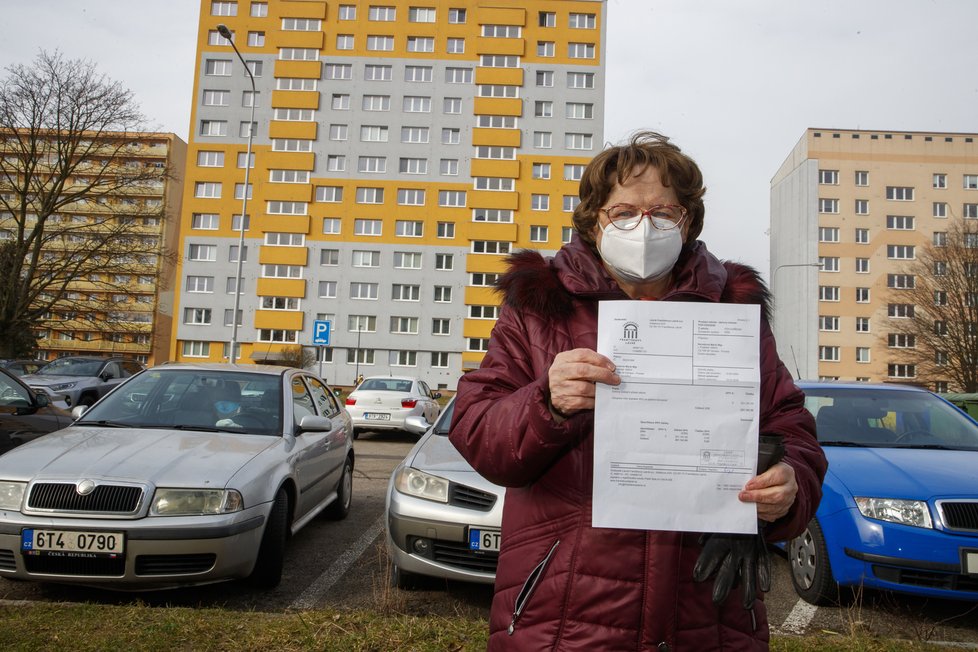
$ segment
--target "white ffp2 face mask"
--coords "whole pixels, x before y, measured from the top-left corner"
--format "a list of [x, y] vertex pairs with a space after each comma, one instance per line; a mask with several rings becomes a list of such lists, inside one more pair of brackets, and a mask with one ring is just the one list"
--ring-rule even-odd
[[683, 244], [681, 228], [662, 230], [654, 228], [649, 220], [643, 218], [638, 227], [628, 231], [624, 231], [610, 224], [604, 227], [602, 238], [598, 247], [602, 259], [623, 281], [638, 282], [656, 280], [670, 272], [678, 259]]

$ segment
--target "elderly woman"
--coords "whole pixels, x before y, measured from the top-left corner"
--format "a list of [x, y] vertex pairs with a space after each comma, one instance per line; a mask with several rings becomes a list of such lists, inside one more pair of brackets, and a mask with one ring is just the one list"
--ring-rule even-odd
[[483, 476], [508, 488], [503, 518], [502, 543], [490, 621], [490, 650], [767, 650], [769, 634], [763, 600], [737, 588], [714, 604], [712, 582], [694, 582], [694, 569], [703, 547], [699, 533], [591, 528], [595, 383], [619, 384], [613, 362], [595, 351], [598, 301], [630, 299], [761, 304], [762, 308], [760, 355], [760, 431], [782, 436], [785, 452], [782, 461], [748, 481], [738, 499], [755, 504], [769, 542], [793, 537], [802, 532], [818, 506], [826, 461], [816, 441], [813, 419], [803, 406], [803, 396], [780, 361], [767, 319], [768, 292], [755, 271], [743, 265], [717, 260], [698, 239], [704, 222], [703, 177], [695, 162], [659, 133], [641, 132], [626, 145], [607, 148], [588, 164], [580, 185], [581, 202], [573, 214], [575, 237], [550, 260], [531, 250], [515, 254], [498, 285], [505, 302], [481, 368], [460, 379], [451, 434], [453, 443]]

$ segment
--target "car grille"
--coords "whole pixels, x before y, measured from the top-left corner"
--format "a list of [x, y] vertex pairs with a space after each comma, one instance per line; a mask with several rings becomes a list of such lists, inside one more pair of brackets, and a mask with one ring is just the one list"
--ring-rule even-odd
[[135, 575], [180, 575], [206, 572], [213, 568], [216, 561], [216, 553], [202, 553], [200, 554], [149, 555], [140, 555], [135, 558]]
[[495, 573], [498, 562], [498, 552], [476, 551], [469, 549], [467, 544], [436, 540], [433, 544], [433, 557], [435, 561], [471, 571], [491, 573]]
[[942, 515], [942, 519], [947, 529], [970, 532], [978, 531], [978, 502], [941, 501], [939, 505]]
[[454, 506], [481, 511], [489, 511], [495, 503], [497, 496], [491, 493], [480, 490], [464, 485], [452, 483], [448, 502]]
[[16, 568], [15, 559], [13, 550], [4, 549], [0, 549], [0, 569], [5, 570], [15, 570]]
[[91, 493], [84, 495], [78, 493], [74, 483], [37, 483], [32, 486], [27, 504], [28, 509], [45, 510], [63, 512], [74, 512], [131, 515], [138, 511], [143, 493], [143, 487], [127, 485], [97, 485]]
[[119, 557], [114, 558], [104, 557], [88, 558], [82, 557], [64, 557], [24, 555], [25, 568], [29, 573], [71, 576], [92, 576], [123, 577], [125, 570], [125, 557]]
[[963, 575], [916, 569], [908, 569], [877, 565], [872, 565], [874, 576], [886, 581], [906, 585], [953, 591], [968, 592], [978, 592], [978, 576]]

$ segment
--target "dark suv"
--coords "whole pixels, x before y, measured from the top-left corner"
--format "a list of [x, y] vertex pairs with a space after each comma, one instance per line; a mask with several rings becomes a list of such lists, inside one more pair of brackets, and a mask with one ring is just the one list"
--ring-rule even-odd
[[134, 360], [122, 358], [82, 357], [61, 357], [49, 363], [34, 374], [24, 376], [22, 380], [36, 391], [47, 392], [53, 405], [69, 409], [77, 405], [90, 406], [124, 380], [146, 368]]

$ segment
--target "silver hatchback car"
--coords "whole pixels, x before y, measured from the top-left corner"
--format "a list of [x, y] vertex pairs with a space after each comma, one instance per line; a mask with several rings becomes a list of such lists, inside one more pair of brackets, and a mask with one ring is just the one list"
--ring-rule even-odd
[[405, 424], [409, 431], [425, 433], [393, 473], [389, 482], [386, 502], [387, 522], [387, 547], [392, 563], [392, 583], [399, 588], [408, 589], [416, 587], [421, 576], [490, 584], [494, 583], [499, 551], [501, 524], [505, 489], [484, 479], [465, 461], [448, 438], [454, 403], [453, 398], [432, 427], [419, 417], [408, 417]]
[[286, 539], [320, 514], [343, 519], [350, 510], [354, 461], [351, 419], [325, 382], [304, 370], [282, 367], [216, 364], [166, 364], [135, 375], [89, 410], [79, 406], [73, 413], [79, 418], [67, 428], [29, 442], [0, 456], [0, 578], [89, 585], [123, 590], [161, 588], [244, 578], [260, 588], [274, 587], [282, 576]]

